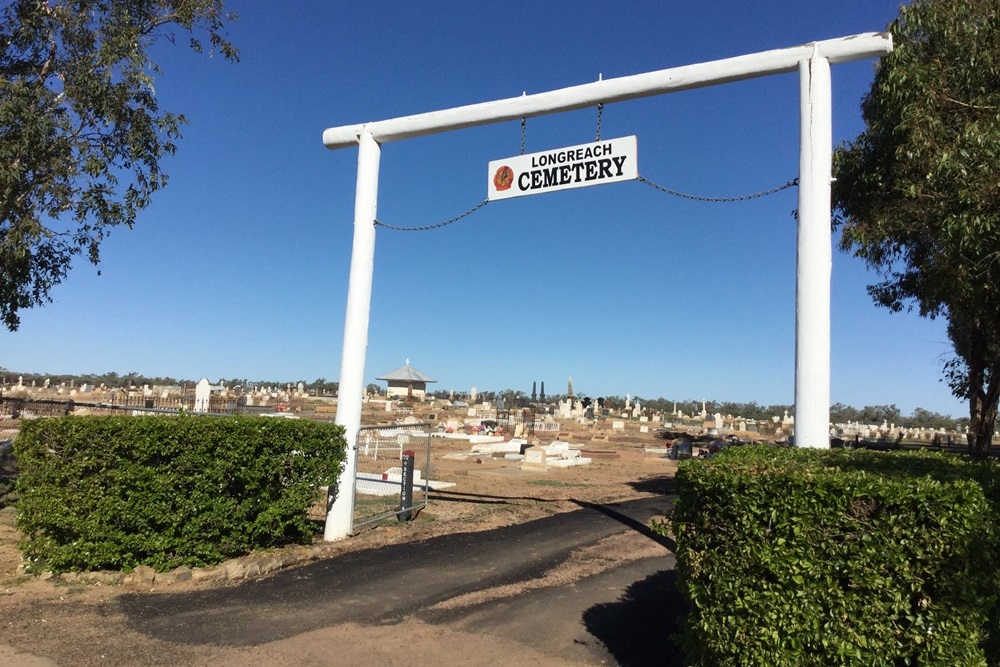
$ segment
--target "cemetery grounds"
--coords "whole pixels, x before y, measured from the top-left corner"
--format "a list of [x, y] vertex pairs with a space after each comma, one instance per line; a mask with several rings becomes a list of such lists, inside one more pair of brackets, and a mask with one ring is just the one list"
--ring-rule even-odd
[[[120, 665], [244, 665], [411, 664], [419, 654], [443, 664], [484, 665], [567, 665], [526, 645], [489, 636], [488, 629], [474, 635], [410, 618], [392, 626], [336, 626], [253, 647], [194, 646], [153, 639], [134, 630], [115, 602], [119, 594], [177, 592], [228, 584], [190, 581], [157, 585], [83, 583], [23, 574], [13, 507], [0, 505], [0, 667]], [[612, 432], [610, 421], [555, 433], [539, 433], [532, 439], [546, 445], [557, 437], [582, 448], [592, 464], [544, 471], [521, 470], [519, 462], [486, 455], [458, 459], [454, 455], [471, 450], [467, 441], [433, 438], [431, 479], [456, 483], [454, 487], [430, 493], [428, 506], [410, 523], [389, 520], [336, 543], [323, 543], [319, 534], [314, 545], [289, 548], [292, 561], [334, 557], [343, 553], [453, 533], [487, 530], [578, 509], [581, 503], [605, 503], [671, 493], [676, 463], [655, 450], [667, 445], [652, 432], [640, 433], [636, 422], [629, 422], [626, 429]], [[542, 586], [563, 586], [633, 560], [667, 554], [665, 548], [636, 533], [629, 531], [577, 552], [541, 579], [473, 593], [484, 601], [508, 597]]]

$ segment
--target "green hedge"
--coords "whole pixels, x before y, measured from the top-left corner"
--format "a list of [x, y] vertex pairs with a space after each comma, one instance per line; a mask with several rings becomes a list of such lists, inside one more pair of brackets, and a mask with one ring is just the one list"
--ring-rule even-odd
[[311, 540], [314, 530], [305, 511], [319, 496], [319, 486], [336, 484], [346, 450], [342, 427], [333, 424], [262, 417], [69, 417], [25, 421], [13, 445], [21, 474], [18, 480], [18, 526], [25, 535], [21, 548], [33, 569], [59, 572], [71, 570], [130, 569], [141, 564], [163, 571], [180, 565], [208, 565], [255, 550]]
[[998, 470], [995, 465], [970, 463], [947, 455], [737, 447], [711, 460], [682, 462], [677, 475], [678, 499], [671, 524], [677, 543], [677, 585], [689, 606], [680, 638], [689, 664], [702, 666], [755, 665], [772, 667], [790, 665], [931, 665], [944, 667], [1000, 664], [997, 618], [998, 571]]

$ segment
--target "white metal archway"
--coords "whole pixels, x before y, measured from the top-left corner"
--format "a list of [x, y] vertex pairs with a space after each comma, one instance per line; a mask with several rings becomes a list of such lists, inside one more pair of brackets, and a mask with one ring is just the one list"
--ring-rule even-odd
[[[798, 70], [800, 77], [800, 148], [796, 280], [795, 405], [796, 444], [808, 447], [829, 447], [830, 349], [830, 289], [832, 264], [831, 211], [832, 138], [831, 64], [887, 55], [892, 49], [891, 34], [866, 33], [810, 44], [594, 82], [558, 90], [369, 123], [329, 128], [322, 133], [325, 146], [334, 149], [357, 145], [359, 149], [353, 239], [336, 422], [345, 427], [348, 444], [353, 447], [360, 426], [372, 285], [380, 147], [382, 143], [476, 126], [538, 116]], [[328, 510], [324, 539], [335, 540], [348, 536], [353, 510], [353, 494], [347, 492], [355, 474], [353, 458], [349, 455], [338, 486], [341, 491]]]

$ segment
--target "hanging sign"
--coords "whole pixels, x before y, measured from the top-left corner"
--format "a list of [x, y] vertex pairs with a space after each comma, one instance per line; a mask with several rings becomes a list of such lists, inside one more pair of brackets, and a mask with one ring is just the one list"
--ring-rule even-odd
[[555, 149], [493, 161], [489, 162], [488, 197], [490, 201], [566, 189], [638, 179], [637, 158], [637, 137], [633, 136], [598, 141], [593, 143]]

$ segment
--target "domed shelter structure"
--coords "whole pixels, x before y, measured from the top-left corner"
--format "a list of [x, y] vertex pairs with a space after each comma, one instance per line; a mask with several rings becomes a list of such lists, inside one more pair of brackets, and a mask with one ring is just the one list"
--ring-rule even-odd
[[422, 399], [426, 396], [428, 383], [437, 382], [425, 374], [411, 367], [408, 358], [404, 366], [376, 378], [388, 382], [386, 398], [403, 398], [410, 397]]

